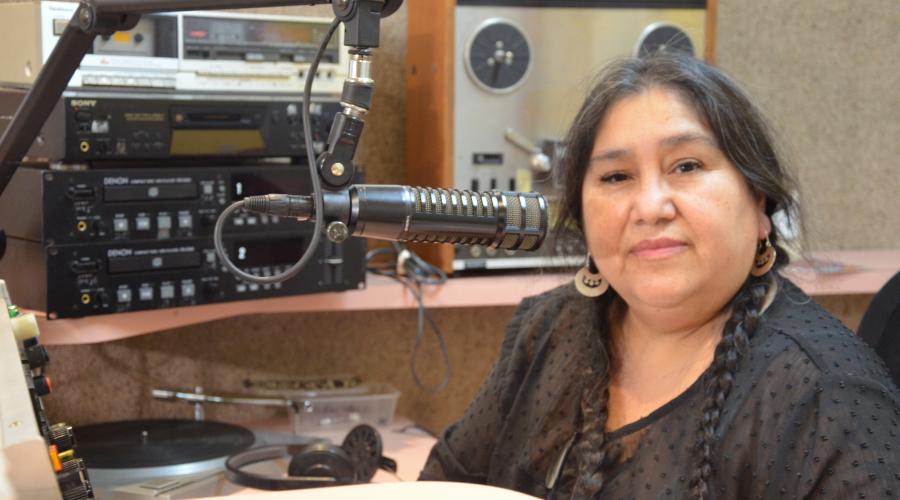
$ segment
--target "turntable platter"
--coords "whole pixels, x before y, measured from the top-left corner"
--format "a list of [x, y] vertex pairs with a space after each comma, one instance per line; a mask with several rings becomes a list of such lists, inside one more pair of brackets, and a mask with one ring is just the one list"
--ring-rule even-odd
[[75, 428], [79, 453], [84, 459], [89, 468], [121, 468], [154, 467], [204, 461], [229, 455], [248, 448], [254, 441], [254, 433], [242, 427], [218, 422], [181, 420], [134, 420], [104, 423]]
[[92, 481], [98, 486], [109, 486], [125, 484], [156, 478], [211, 472], [223, 470], [226, 457], [249, 447], [254, 443], [254, 433], [244, 428], [219, 421], [161, 420], [138, 420], [104, 423], [75, 428], [75, 432], [79, 454], [84, 460]]

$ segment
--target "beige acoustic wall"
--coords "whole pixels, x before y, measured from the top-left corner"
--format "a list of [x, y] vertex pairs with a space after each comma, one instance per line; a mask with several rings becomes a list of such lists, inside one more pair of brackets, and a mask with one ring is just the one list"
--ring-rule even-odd
[[[471, 309], [444, 309], [431, 312], [446, 340], [452, 371], [448, 388], [436, 394], [416, 386], [410, 368], [415, 343], [416, 317], [415, 310], [263, 315], [252, 315], [207, 323], [113, 342], [90, 345], [48, 347], [51, 358], [49, 372], [54, 382], [54, 393], [44, 398], [50, 420], [79, 425], [96, 422], [140, 418], [193, 418], [193, 409], [189, 404], [154, 401], [150, 395], [152, 388], [180, 388], [190, 390], [199, 385], [208, 393], [216, 391], [240, 392], [245, 379], [263, 380], [344, 375], [358, 375], [369, 381], [387, 382], [402, 392], [396, 412], [436, 432], [460, 415], [488, 371], [499, 350], [505, 326], [514, 309], [510, 307], [487, 307]], [[425, 385], [433, 388], [441, 382], [446, 371], [435, 334], [427, 329], [421, 344], [416, 370]], [[287, 415], [283, 410], [258, 410], [250, 406], [207, 406], [206, 417], [214, 420], [243, 421]]]
[[789, 162], [798, 170], [801, 187], [801, 200], [809, 227], [811, 249], [887, 249], [900, 247], [900, 69], [900, 3], [895, 0], [718, 0], [717, 63], [745, 85], [774, 124]]

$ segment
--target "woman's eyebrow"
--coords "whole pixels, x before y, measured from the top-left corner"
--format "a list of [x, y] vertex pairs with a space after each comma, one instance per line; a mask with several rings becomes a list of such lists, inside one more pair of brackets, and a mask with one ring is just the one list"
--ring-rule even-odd
[[[669, 149], [679, 146], [686, 143], [697, 142], [701, 142], [713, 148], [719, 149], [715, 140], [706, 134], [695, 132], [686, 132], [664, 138], [659, 141], [660, 146], [664, 148]], [[631, 155], [633, 153], [626, 149], [611, 149], [594, 155], [590, 158], [588, 164], [601, 163], [607, 161], [614, 161]]]
[[697, 142], [701, 142], [713, 148], [719, 148], [715, 140], [706, 134], [693, 132], [685, 132], [687, 133], [678, 134], [664, 138], [660, 142], [660, 146], [667, 148], [673, 148], [686, 143]]
[[628, 150], [622, 149], [614, 149], [612, 150], [605, 151], [591, 157], [588, 163], [591, 164], [620, 159], [630, 154]]

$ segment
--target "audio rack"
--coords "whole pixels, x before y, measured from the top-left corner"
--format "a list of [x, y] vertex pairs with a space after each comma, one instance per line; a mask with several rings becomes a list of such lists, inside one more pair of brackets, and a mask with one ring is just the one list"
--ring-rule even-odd
[[[223, 207], [244, 197], [272, 192], [310, 192], [308, 173], [300, 167], [288, 165], [245, 165], [216, 168], [210, 167], [101, 169], [71, 172], [21, 167], [0, 199], [0, 226], [5, 228], [8, 238], [6, 255], [0, 262], [0, 275], [10, 278], [10, 288], [24, 307], [45, 311], [50, 319], [213, 303], [365, 287], [365, 239], [352, 238], [340, 244], [326, 242], [317, 251], [316, 262], [291, 281], [267, 285], [248, 284], [234, 277], [218, 261], [211, 238], [214, 223]], [[225, 230], [226, 249], [237, 265], [258, 275], [273, 275], [296, 262], [311, 238], [312, 226], [289, 219], [242, 213], [231, 219]]]
[[[44, 311], [49, 319], [216, 303], [365, 287], [365, 240], [356, 238], [342, 242], [319, 245], [311, 265], [291, 281], [261, 285], [236, 279], [221, 263], [212, 242], [214, 224], [226, 206], [247, 196], [277, 192], [305, 194], [313, 191], [307, 166], [311, 158], [325, 151], [332, 123], [342, 108], [339, 98], [349, 61], [341, 32], [327, 47], [317, 73], [310, 73], [312, 55], [330, 26], [330, 19], [200, 11], [148, 14], [132, 29], [96, 38], [52, 110], [0, 200], [0, 227], [6, 232], [6, 254], [0, 261], [0, 271], [24, 307]], [[312, 240], [313, 226], [285, 218], [239, 213], [227, 221], [223, 235], [227, 254], [241, 269], [260, 276], [277, 275], [298, 260]], [[3, 24], [30, 27], [38, 35], [0, 71], [0, 80], [15, 87], [0, 89], [0, 129], [9, 124], [26, 95], [21, 86], [30, 84], [60, 40], [79, 3], [41, 1], [33, 4], [3, 6]], [[300, 93], [307, 75], [315, 81], [316, 93], [310, 98], [311, 130], [305, 131], [300, 114], [306, 103]], [[313, 151], [307, 151], [304, 132], [311, 133]]]

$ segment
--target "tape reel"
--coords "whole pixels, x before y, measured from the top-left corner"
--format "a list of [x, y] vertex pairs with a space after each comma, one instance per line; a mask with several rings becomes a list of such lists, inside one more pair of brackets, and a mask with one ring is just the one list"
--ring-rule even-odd
[[475, 85], [488, 92], [500, 94], [509, 93], [521, 86], [525, 81], [531, 67], [532, 54], [529, 40], [523, 29], [511, 20], [498, 18], [492, 18], [483, 22], [475, 31], [468, 41], [464, 56], [465, 69]]

